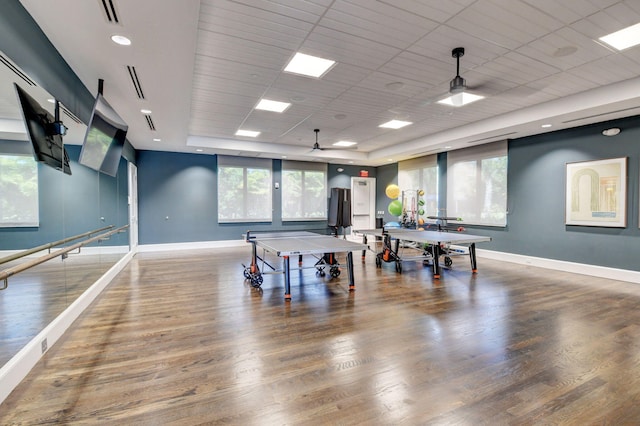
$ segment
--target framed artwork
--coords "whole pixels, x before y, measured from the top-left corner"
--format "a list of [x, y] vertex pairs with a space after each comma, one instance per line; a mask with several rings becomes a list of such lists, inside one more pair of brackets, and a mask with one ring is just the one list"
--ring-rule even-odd
[[626, 227], [626, 203], [627, 157], [571, 163], [566, 163], [566, 191], [565, 224], [572, 225], [607, 227]]

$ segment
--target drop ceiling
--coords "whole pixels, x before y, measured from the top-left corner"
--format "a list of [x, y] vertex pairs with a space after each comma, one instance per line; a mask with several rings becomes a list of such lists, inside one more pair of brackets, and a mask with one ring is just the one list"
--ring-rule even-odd
[[[136, 149], [283, 158], [376, 166], [392, 161], [509, 138], [514, 138], [640, 114], [640, 45], [618, 52], [596, 40], [600, 37], [640, 21], [640, 1], [576, 0], [561, 2], [554, 0], [272, 0], [132, 0], [59, 0], [52, 2], [21, 0], [23, 4], [89, 90], [96, 94], [98, 79], [105, 79], [104, 95], [130, 126], [128, 138]], [[456, 75], [456, 60], [450, 54], [455, 47], [465, 47], [465, 55], [460, 58], [460, 73], [471, 91], [486, 98], [458, 109], [435, 103], [447, 95], [450, 80]], [[320, 79], [282, 72], [296, 51], [337, 61], [336, 65]], [[293, 104], [284, 114], [258, 111], [253, 108], [264, 97]], [[356, 150], [311, 151], [318, 127], [320, 146], [327, 148], [339, 140], [357, 141]], [[394, 118], [414, 123], [399, 130], [383, 129], [377, 126]], [[131, 38], [132, 46], [116, 46], [109, 38], [116, 33]], [[233, 136], [238, 129], [261, 131], [257, 138]], [[118, 21], [104, 11], [112, 2]]]

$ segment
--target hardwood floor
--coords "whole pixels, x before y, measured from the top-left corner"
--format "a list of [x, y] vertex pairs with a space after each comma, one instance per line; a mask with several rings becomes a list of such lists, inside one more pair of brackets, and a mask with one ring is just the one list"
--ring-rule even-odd
[[260, 292], [244, 282], [241, 264], [248, 261], [250, 247], [167, 253], [139, 253], [0, 407], [0, 424], [93, 423], [97, 424], [158, 425], [232, 424], [245, 425], [306, 424], [350, 424], [383, 425], [412, 424], [498, 425], [567, 424], [640, 424], [640, 285], [479, 259], [479, 274], [471, 274], [467, 259], [455, 258], [453, 269], [444, 271], [438, 283], [433, 281], [430, 270], [419, 263], [404, 263], [402, 275], [396, 274], [393, 263], [377, 268], [371, 255], [363, 266], [355, 255], [356, 292], [348, 292], [346, 271], [337, 279], [316, 277], [313, 269], [292, 273], [292, 302], [285, 302], [282, 275], [266, 275]]

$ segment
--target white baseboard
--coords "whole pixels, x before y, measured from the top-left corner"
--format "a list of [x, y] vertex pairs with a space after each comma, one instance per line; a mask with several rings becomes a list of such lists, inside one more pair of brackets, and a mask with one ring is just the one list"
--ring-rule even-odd
[[586, 264], [522, 255], [481, 249], [475, 249], [478, 257], [526, 265], [567, 272], [597, 277], [636, 283], [640, 283], [640, 272]]
[[243, 239], [236, 240], [205, 241], [198, 242], [176, 243], [154, 244], [146, 244], [138, 246], [138, 252], [150, 252], [173, 251], [181, 250], [200, 249], [221, 248], [246, 246], [247, 242]]
[[0, 404], [27, 375], [42, 357], [42, 343], [46, 338], [48, 351], [80, 315], [96, 298], [135, 255], [135, 251], [131, 251], [124, 256], [90, 287], [28, 343], [0, 369]]

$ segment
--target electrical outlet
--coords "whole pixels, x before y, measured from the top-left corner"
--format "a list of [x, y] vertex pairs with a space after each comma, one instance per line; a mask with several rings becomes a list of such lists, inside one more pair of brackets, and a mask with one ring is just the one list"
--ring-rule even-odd
[[46, 337], [41, 343], [41, 353], [45, 353], [48, 347], [47, 341]]

